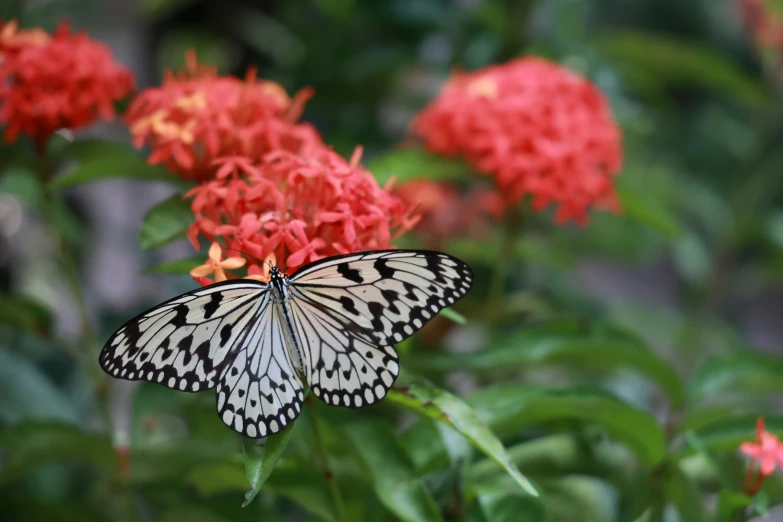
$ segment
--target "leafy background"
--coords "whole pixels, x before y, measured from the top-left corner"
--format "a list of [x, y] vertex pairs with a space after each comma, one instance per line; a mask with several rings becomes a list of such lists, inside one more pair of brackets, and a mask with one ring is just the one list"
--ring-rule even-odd
[[[625, 167], [617, 183], [625, 213], [594, 215], [588, 227], [552, 226], [550, 216], [526, 215], [523, 231], [508, 245], [500, 235], [450, 241], [442, 248], [468, 261], [478, 274], [476, 288], [455, 308], [468, 322], [445, 318], [400, 346], [404, 370], [400, 386], [381, 404], [358, 413], [341, 411], [313, 402], [292, 429], [260, 446], [242, 441], [216, 419], [212, 394], [179, 394], [157, 386], [110, 382], [95, 364], [101, 340], [131, 315], [194, 285], [179, 260], [194, 255], [181, 238], [188, 219], [164, 174], [131, 148], [122, 125], [96, 126], [73, 143], [52, 140], [50, 154], [63, 169], [44, 187], [25, 161], [25, 144], [0, 146], [0, 510], [5, 520], [213, 522], [235, 520], [703, 521], [743, 520], [767, 513], [783, 496], [783, 481], [774, 476], [753, 500], [740, 493], [745, 465], [737, 445], [752, 438], [756, 416], [763, 414], [772, 430], [781, 433], [783, 258], [781, 73], [777, 63], [758, 53], [733, 1], [727, 0], [383, 0], [244, 1], [240, 0], [71, 0], [31, 2], [5, 0], [0, 17], [51, 30], [63, 17], [112, 46], [119, 61], [134, 67], [141, 86], [158, 84], [164, 69], [181, 67], [188, 47], [223, 73], [241, 74], [251, 64], [291, 92], [310, 84], [317, 92], [304, 114], [344, 156], [363, 143], [366, 162], [380, 180], [464, 176], [450, 164], [396, 150], [414, 113], [430, 100], [453, 67], [472, 69], [523, 54], [543, 55], [585, 74], [607, 94], [624, 133]], [[510, 275], [504, 294], [488, 308], [489, 280], [500, 270]], [[56, 254], [64, 244], [75, 261], [71, 267]], [[69, 279], [83, 288], [83, 300], [69, 290]], [[57, 221], [60, 244], [46, 227]]]

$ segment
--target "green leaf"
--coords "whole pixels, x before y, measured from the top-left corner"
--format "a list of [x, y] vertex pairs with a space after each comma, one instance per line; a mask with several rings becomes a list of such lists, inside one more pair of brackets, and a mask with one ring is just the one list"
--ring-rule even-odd
[[[313, 468], [305, 467], [282, 459], [278, 463], [273, 474], [264, 483], [264, 490], [289, 498], [325, 520], [336, 520], [327, 488], [321, 473]], [[239, 462], [223, 462], [221, 463], [208, 463], [191, 468], [185, 476], [186, 483], [193, 485], [201, 495], [208, 497], [234, 491], [245, 491], [247, 487], [247, 478]]]
[[522, 430], [547, 422], [566, 419], [578, 420], [598, 425], [629, 448], [643, 464], [652, 467], [661, 461], [666, 453], [665, 437], [659, 424], [653, 416], [629, 405], [607, 392], [597, 388], [577, 387], [551, 389], [515, 384], [505, 384], [485, 388], [468, 397], [467, 401], [500, 437], [518, 435]]
[[484, 516], [488, 522], [505, 522], [534, 521], [547, 520], [544, 505], [540, 502], [529, 496], [523, 495], [509, 491], [501, 491], [495, 492], [483, 491], [478, 494], [478, 500]]
[[357, 452], [366, 465], [367, 472], [372, 478], [378, 498], [391, 511], [402, 520], [413, 522], [428, 522], [442, 520], [438, 506], [425, 488], [422, 480], [415, 476], [412, 465], [399, 443], [391, 426], [380, 421], [358, 421], [345, 425], [345, 430]]
[[435, 181], [446, 181], [462, 179], [471, 173], [471, 169], [465, 161], [445, 158], [439, 155], [432, 154], [423, 149], [411, 147], [392, 151], [371, 161], [367, 167], [375, 176], [381, 186], [394, 177], [399, 182], [403, 182], [418, 179], [425, 179]]
[[440, 313], [445, 317], [458, 324], [463, 325], [467, 323], [467, 319], [464, 316], [452, 309], [448, 307], [443, 309]]
[[627, 217], [650, 227], [671, 238], [678, 237], [681, 233], [680, 227], [674, 216], [673, 212], [658, 204], [656, 200], [633, 191], [629, 188], [618, 182], [617, 187], [618, 196], [622, 204], [623, 212]]
[[616, 368], [631, 368], [659, 384], [666, 392], [675, 405], [680, 404], [684, 395], [678, 376], [670, 366], [638, 339], [612, 327], [607, 328], [599, 323], [592, 326], [577, 319], [566, 318], [530, 325], [506, 337], [492, 343], [490, 347], [481, 351], [461, 354], [438, 352], [412, 353], [406, 363], [418, 371], [445, 372], [462, 370], [483, 371], [510, 370], [520, 368], [528, 369], [535, 365], [566, 364], [580, 369], [591, 368], [600, 371]]
[[776, 355], [749, 350], [730, 352], [708, 359], [689, 382], [688, 394], [692, 400], [717, 397], [725, 395], [729, 392], [734, 395], [743, 394], [754, 396], [765, 393], [783, 393], [783, 358]]
[[0, 324], [7, 324], [13, 327], [39, 334], [48, 335], [51, 331], [53, 319], [49, 310], [39, 302], [30, 298], [21, 296], [16, 296], [0, 295]]
[[180, 507], [169, 509], [163, 512], [157, 520], [160, 522], [228, 522], [228, 520], [210, 512], [201, 507]]
[[744, 512], [747, 507], [753, 503], [753, 499], [749, 497], [745, 494], [739, 491], [723, 489], [718, 494], [718, 505], [717, 509], [719, 522], [725, 521], [738, 520], [737, 515]]
[[[532, 477], [541, 477], [541, 482], [552, 477], [574, 475], [589, 475], [609, 481], [618, 486], [623, 486], [630, 478], [633, 471], [633, 457], [617, 442], [607, 438], [599, 438], [570, 433], [559, 433], [540, 437], [517, 444], [507, 449], [508, 454], [517, 467]], [[502, 473], [502, 469], [491, 459], [484, 459], [472, 465], [465, 476], [471, 481], [481, 484]]]
[[700, 492], [695, 482], [683, 472], [679, 464], [675, 462], [671, 464], [670, 475], [663, 486], [665, 494], [670, 503], [675, 506], [678, 511], [682, 521], [702, 521], [708, 519], [705, 512], [702, 502], [700, 500]]
[[144, 269], [143, 273], [148, 274], [175, 275], [183, 275], [188, 274], [194, 268], [204, 263], [205, 259], [203, 255], [199, 255], [183, 259], [172, 261], [150, 266]]
[[78, 460], [92, 463], [104, 469], [115, 470], [116, 458], [109, 437], [105, 434], [99, 434], [87, 432], [76, 426], [57, 422], [26, 422], [12, 426], [5, 426], [0, 433], [0, 446], [4, 451], [3, 465], [0, 469], [0, 484], [4, 485], [21, 477], [28, 471], [45, 462]]
[[0, 420], [10, 423], [31, 419], [48, 419], [74, 423], [78, 420], [76, 408], [66, 395], [64, 391], [58, 388], [54, 382], [33, 363], [15, 353], [0, 349]]
[[142, 248], [146, 250], [157, 248], [185, 236], [188, 228], [194, 221], [194, 217], [190, 209], [190, 205], [181, 195], [177, 194], [158, 204], [148, 211], [142, 223], [139, 235], [139, 242]]
[[98, 140], [78, 140], [64, 147], [57, 157], [61, 161], [68, 159], [75, 160], [75, 164], [67, 171], [55, 177], [49, 184], [49, 189], [58, 190], [71, 187], [92, 181], [117, 178], [128, 178], [138, 180], [160, 180], [180, 184], [184, 183], [162, 166], [149, 165], [141, 153], [126, 145], [117, 143]]
[[642, 72], [645, 78], [658, 83], [680, 84], [699, 87], [732, 97], [748, 104], [755, 105], [763, 102], [767, 96], [761, 83], [745, 74], [740, 68], [723, 55], [697, 43], [633, 31], [618, 31], [610, 33], [605, 33], [593, 41], [597, 48], [611, 59], [617, 63], [622, 72], [628, 72], [627, 79], [632, 80], [639, 77]]
[[498, 463], [517, 483], [526, 494], [537, 498], [540, 494], [527, 478], [523, 476], [511, 461], [503, 445], [495, 435], [479, 418], [475, 411], [459, 398], [444, 390], [436, 388], [428, 383], [424, 382], [416, 382], [404, 388], [391, 389], [387, 397], [391, 401], [406, 407], [418, 413], [429, 417], [449, 425], [462, 435], [477, 448]]
[[255, 439], [243, 438], [243, 446], [245, 458], [245, 470], [246, 476], [251, 488], [246, 492], [243, 507], [247, 506], [259, 492], [261, 487], [271, 474], [289, 441], [295, 422], [291, 422], [280, 432], [262, 439]]
[[35, 172], [18, 165], [13, 165], [1, 171], [0, 172], [0, 192], [5, 192], [17, 197], [28, 206], [35, 209], [40, 208], [43, 202], [43, 195], [42, 186]]

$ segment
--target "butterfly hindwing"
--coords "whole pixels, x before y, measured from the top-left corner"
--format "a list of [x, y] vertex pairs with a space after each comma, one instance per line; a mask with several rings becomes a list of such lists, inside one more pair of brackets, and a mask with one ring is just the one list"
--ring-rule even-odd
[[398, 356], [393, 346], [380, 346], [348, 320], [337, 315], [331, 310], [299, 294], [295, 286], [292, 291], [291, 306], [297, 341], [302, 350], [303, 364], [307, 381], [315, 395], [329, 404], [357, 408], [374, 403], [383, 398], [399, 374]]
[[130, 320], [113, 334], [101, 351], [99, 362], [103, 370], [115, 377], [130, 380], [144, 380], [161, 384], [173, 389], [195, 392], [214, 387], [220, 375], [236, 352], [236, 348], [254, 322], [259, 304], [259, 297], [267, 292], [267, 284], [245, 280], [220, 283], [195, 290], [174, 298]]
[[286, 346], [286, 337], [280, 309], [273, 304], [271, 296], [267, 293], [261, 299], [258, 316], [239, 348], [236, 356], [221, 377], [217, 392], [217, 403], [218, 415], [225, 424], [241, 434], [253, 438], [263, 437], [279, 432], [301, 412], [303, 398], [303, 383], [295, 371]]

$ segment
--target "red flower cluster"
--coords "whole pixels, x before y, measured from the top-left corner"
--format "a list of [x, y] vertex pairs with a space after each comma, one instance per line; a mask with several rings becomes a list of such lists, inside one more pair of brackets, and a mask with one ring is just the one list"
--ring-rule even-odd
[[[756, 430], [756, 438], [755, 442], [745, 442], [740, 445], [740, 451], [751, 458], [742, 491], [751, 496], [755, 495], [759, 490], [764, 479], [773, 473], [778, 466], [783, 467], [783, 443], [774, 435], [765, 429], [764, 417], [760, 417], [757, 421]], [[752, 480], [754, 465], [757, 461], [759, 468], [755, 481]]]
[[[325, 147], [305, 155], [283, 150], [273, 151], [256, 160], [241, 155], [219, 159], [216, 180], [203, 183], [189, 192], [196, 221], [189, 229], [188, 236], [197, 249], [201, 233], [211, 241], [221, 238], [232, 254], [236, 252], [248, 254], [254, 258], [247, 269], [250, 276], [263, 276], [263, 270], [259, 263], [273, 253], [281, 270], [290, 272], [304, 264], [326, 256], [366, 250], [389, 248], [394, 238], [414, 225], [416, 219], [402, 200], [379, 187], [373, 176], [359, 166], [360, 148], [349, 162]], [[196, 278], [202, 285], [212, 282], [196, 273]], [[211, 263], [217, 267], [221, 262], [217, 254]]]
[[313, 147], [318, 148], [324, 146], [315, 130], [311, 125], [292, 123], [299, 117], [304, 103], [311, 95], [311, 90], [305, 88], [291, 100], [281, 86], [273, 82], [257, 80], [251, 68], [244, 81], [233, 77], [219, 77], [213, 68], [197, 64], [194, 53], [188, 53], [186, 72], [177, 76], [168, 71], [163, 86], [144, 90], [131, 104], [127, 116], [136, 147], [149, 144], [153, 150], [149, 160], [151, 164], [161, 163], [183, 178], [203, 181], [215, 177], [214, 159], [227, 156], [243, 156], [258, 158], [273, 150], [286, 150], [296, 153], [305, 153]]
[[6, 124], [5, 137], [7, 142], [13, 141], [21, 132], [30, 136], [41, 146], [52, 133], [62, 128], [75, 129], [91, 123], [99, 117], [109, 120], [114, 116], [113, 103], [129, 94], [135, 84], [130, 71], [113, 60], [110, 50], [102, 44], [90, 39], [85, 33], [71, 33], [68, 24], [62, 23], [51, 37], [40, 30], [18, 31], [15, 22], [9, 22], [0, 28], [0, 123]]
[[428, 180], [413, 180], [402, 184], [393, 191], [404, 201], [414, 207], [421, 217], [414, 233], [423, 240], [428, 247], [435, 249], [442, 247], [444, 239], [455, 236], [484, 236], [491, 231], [493, 217], [497, 217], [504, 211], [504, 203], [497, 192], [485, 189], [475, 189], [463, 195], [457, 188], [449, 184]]
[[583, 224], [587, 219], [586, 211], [593, 206], [618, 207], [612, 180], [621, 167], [621, 133], [601, 92], [590, 82], [553, 63], [537, 58], [527, 58], [484, 68], [475, 72], [457, 74], [447, 82], [438, 98], [419, 114], [413, 124], [414, 132], [423, 138], [429, 150], [449, 156], [461, 155], [482, 172], [493, 175], [507, 204], [517, 203], [527, 195], [533, 196], [533, 209], [540, 212], [551, 203], [559, 204], [555, 219], [559, 224], [573, 218]]

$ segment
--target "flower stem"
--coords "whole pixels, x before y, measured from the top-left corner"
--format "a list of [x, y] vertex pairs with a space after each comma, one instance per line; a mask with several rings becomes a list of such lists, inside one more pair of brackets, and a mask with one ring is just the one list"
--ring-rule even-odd
[[95, 337], [86, 300], [83, 290], [76, 260], [70, 247], [63, 237], [58, 224], [57, 206], [59, 202], [54, 198], [47, 185], [53, 174], [53, 169], [46, 156], [43, 146], [37, 146], [36, 150], [43, 187], [43, 203], [41, 212], [53, 241], [73, 296], [77, 303], [81, 322], [81, 332], [85, 345], [92, 347]]
[[501, 308], [508, 278], [514, 256], [514, 248], [522, 222], [521, 215], [518, 207], [512, 205], [506, 213], [502, 230], [502, 235], [494, 272], [490, 284], [488, 298], [488, 306], [487, 310], [489, 322], [497, 322], [501, 315]]
[[323, 440], [319, 424], [320, 419], [317, 413], [317, 407], [311, 399], [304, 401], [309, 411], [316, 451], [322, 464], [325, 479], [329, 486], [330, 493], [336, 512], [338, 522], [343, 522], [347, 520], [344, 505], [340, 491], [333, 474], [329, 467], [328, 456]]

